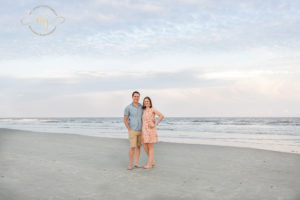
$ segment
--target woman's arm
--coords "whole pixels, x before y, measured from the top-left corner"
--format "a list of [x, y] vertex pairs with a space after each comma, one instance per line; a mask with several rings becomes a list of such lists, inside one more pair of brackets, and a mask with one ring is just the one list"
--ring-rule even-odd
[[153, 109], [154, 113], [159, 116], [159, 118], [156, 123], [157, 126], [163, 119], [164, 117], [164, 115], [156, 109]]

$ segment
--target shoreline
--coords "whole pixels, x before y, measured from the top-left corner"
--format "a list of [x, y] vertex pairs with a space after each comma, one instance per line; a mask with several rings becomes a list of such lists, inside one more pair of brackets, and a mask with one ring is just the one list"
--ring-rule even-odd
[[[284, 153], [296, 154], [300, 155], [300, 151], [296, 151], [292, 150], [293, 151], [283, 150], [279, 150], [263, 148], [255, 147], [244, 146], [240, 146], [236, 145], [237, 146], [220, 144], [202, 143], [184, 142], [165, 141], [163, 141], [159, 140], [158, 143], [165, 143], [178, 144], [197, 145], [203, 145], [212, 146], [223, 147], [242, 148], [258, 150], [262, 150], [269, 151]], [[0, 128], [0, 132], [3, 131], [12, 131], [27, 132], [47, 134], [52, 134], [69, 135], [73, 135], [86, 137], [99, 138], [119, 139], [124, 140], [129, 140], [126, 138], [108, 137], [97, 136], [93, 135], [86, 135], [74, 133], [70, 133], [52, 132], [37, 131], [27, 130], [18, 129], [6, 128]]]

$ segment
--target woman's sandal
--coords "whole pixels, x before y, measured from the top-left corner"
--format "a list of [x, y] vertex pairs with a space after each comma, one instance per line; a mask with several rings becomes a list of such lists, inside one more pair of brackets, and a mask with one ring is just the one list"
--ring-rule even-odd
[[138, 168], [142, 168], [141, 167], [139, 164], [135, 164], [134, 167]]
[[147, 169], [149, 169], [153, 167], [151, 166], [147, 166], [147, 165], [142, 168]]

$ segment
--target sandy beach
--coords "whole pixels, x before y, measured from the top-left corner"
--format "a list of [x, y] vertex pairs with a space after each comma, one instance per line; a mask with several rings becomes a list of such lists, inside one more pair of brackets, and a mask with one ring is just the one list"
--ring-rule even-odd
[[[7, 200], [63, 199], [68, 200], [80, 199], [84, 200], [101, 199], [199, 199], [208, 200], [212, 199], [275, 200], [300, 200], [300, 154], [296, 154], [246, 148], [216, 146], [210, 145], [165, 143], [161, 142], [155, 145], [155, 154], [156, 166], [151, 170], [139, 169], [127, 170], [128, 160], [128, 140], [104, 138], [79, 135], [44, 133], [6, 129], [0, 129], [0, 199]], [[142, 148], [140, 164], [146, 165], [146, 154]]]

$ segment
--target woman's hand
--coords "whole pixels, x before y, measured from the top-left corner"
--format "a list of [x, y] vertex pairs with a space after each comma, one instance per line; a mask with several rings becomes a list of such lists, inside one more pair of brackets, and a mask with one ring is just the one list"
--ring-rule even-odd
[[163, 119], [164, 117], [165, 116], [156, 109], [153, 109], [155, 114], [159, 116], [159, 118], [156, 123], [156, 127]]
[[148, 128], [154, 128], [155, 126], [155, 121], [153, 122], [154, 121], [149, 121], [148, 126]]

